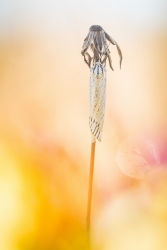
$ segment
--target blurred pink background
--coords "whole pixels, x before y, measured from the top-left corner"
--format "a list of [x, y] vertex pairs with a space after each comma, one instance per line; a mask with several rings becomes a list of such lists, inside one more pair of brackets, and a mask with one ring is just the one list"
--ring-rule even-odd
[[[160, 155], [162, 151], [165, 156], [167, 125], [167, 76], [166, 72], [167, 62], [167, 4], [165, 0], [127, 1], [51, 1], [8, 1], [0, 1], [0, 250], [71, 250], [86, 249], [86, 209], [88, 182], [90, 147], [91, 140], [88, 121], [89, 109], [89, 70], [80, 53], [84, 39], [91, 25], [99, 24], [118, 42], [123, 54], [123, 62], [121, 72], [119, 68], [119, 60], [115, 46], [110, 45], [111, 56], [113, 61], [114, 73], [108, 66], [106, 110], [102, 142], [97, 144], [96, 151], [92, 215], [92, 239], [93, 249], [112, 250], [132, 250], [136, 249], [151, 250], [167, 250], [167, 182], [166, 161], [160, 162], [156, 165], [149, 162], [149, 171], [144, 172], [145, 178], [138, 180], [123, 174], [118, 165], [116, 159], [121, 144], [129, 138], [135, 138], [139, 135], [144, 137], [144, 142], [149, 142]], [[131, 162], [128, 158], [128, 166], [135, 167], [135, 155]], [[127, 166], [123, 158], [120, 159], [127, 174]], [[163, 143], [157, 144], [159, 134]], [[145, 144], [140, 143], [140, 148], [135, 145], [141, 151]], [[149, 161], [145, 153], [144, 160]], [[125, 151], [129, 149], [126, 145]]]

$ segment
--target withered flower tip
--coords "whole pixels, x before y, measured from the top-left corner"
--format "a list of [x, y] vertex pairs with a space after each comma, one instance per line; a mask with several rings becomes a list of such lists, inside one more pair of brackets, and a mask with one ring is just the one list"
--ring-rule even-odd
[[[87, 36], [84, 40], [84, 41], [81, 53], [84, 57], [84, 61], [86, 62], [89, 67], [91, 67], [91, 63], [93, 59], [93, 64], [95, 64], [97, 62], [101, 62], [103, 65], [106, 64], [106, 61], [108, 57], [109, 64], [111, 69], [113, 70], [111, 57], [110, 54], [109, 48], [109, 44], [107, 44], [107, 40], [114, 45], [116, 45], [117, 50], [120, 58], [120, 67], [121, 69], [122, 58], [122, 54], [121, 50], [118, 45], [116, 41], [106, 33], [102, 27], [98, 25], [92, 25], [89, 30], [89, 32]], [[93, 57], [91, 57], [89, 53], [86, 51], [90, 48], [93, 52]]]

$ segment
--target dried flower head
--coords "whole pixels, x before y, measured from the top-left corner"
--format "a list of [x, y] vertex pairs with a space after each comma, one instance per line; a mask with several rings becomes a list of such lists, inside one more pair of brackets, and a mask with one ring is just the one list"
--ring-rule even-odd
[[[114, 45], [116, 45], [118, 53], [120, 57], [120, 67], [121, 69], [122, 58], [122, 54], [120, 49], [118, 45], [115, 40], [108, 35], [103, 29], [101, 26], [97, 25], [94, 25], [90, 27], [89, 32], [86, 38], [85, 38], [81, 53], [84, 57], [84, 61], [86, 62], [89, 67], [91, 67], [91, 63], [93, 59], [93, 64], [97, 62], [102, 62], [100, 63], [105, 64], [108, 57], [110, 67], [113, 71], [112, 63], [110, 55], [109, 46], [109, 44], [107, 44], [107, 40]], [[93, 52], [93, 57], [91, 57], [89, 53], [86, 51], [90, 48]]]

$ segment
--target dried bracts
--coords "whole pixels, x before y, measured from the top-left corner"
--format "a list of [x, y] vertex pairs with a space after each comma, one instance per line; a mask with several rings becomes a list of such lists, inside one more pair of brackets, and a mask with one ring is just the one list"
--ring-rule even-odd
[[[116, 41], [112, 38], [105, 32], [101, 26], [97, 25], [94, 25], [90, 27], [89, 32], [87, 36], [84, 41], [81, 53], [84, 57], [85, 62], [87, 63], [90, 68], [92, 63], [100, 62], [103, 64], [105, 64], [107, 59], [108, 59], [111, 69], [113, 70], [112, 63], [110, 55], [109, 46], [110, 43], [114, 45], [116, 45], [117, 50], [120, 57], [120, 66], [121, 68], [122, 58], [122, 54], [120, 49]], [[92, 58], [88, 52], [89, 47], [93, 52], [93, 56]], [[106, 43], [109, 42], [109, 44]]]
[[92, 66], [90, 70], [90, 109], [89, 122], [90, 128], [92, 135], [92, 142], [96, 140], [96, 139], [100, 141], [101, 141], [102, 132], [104, 119], [105, 110], [106, 90], [106, 67], [101, 64], [100, 62], [96, 62], [95, 65]]

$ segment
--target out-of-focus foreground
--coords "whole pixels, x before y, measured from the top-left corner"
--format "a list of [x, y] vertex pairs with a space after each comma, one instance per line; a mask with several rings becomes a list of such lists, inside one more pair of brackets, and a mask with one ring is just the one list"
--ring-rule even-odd
[[[66, 31], [59, 30], [53, 34], [27, 29], [2, 37], [0, 41], [0, 208], [0, 250], [77, 250], [86, 249], [86, 209], [90, 150], [90, 135], [88, 123], [89, 105], [89, 71], [80, 54], [82, 44], [90, 25], [96, 23], [91, 24], [80, 32], [78, 26], [71, 25]], [[166, 68], [167, 64], [167, 36], [165, 30], [157, 30], [151, 33], [140, 32], [134, 35], [119, 30], [115, 28], [113, 37], [118, 41], [123, 53], [123, 61], [122, 70], [120, 71], [116, 49], [110, 45], [112, 52], [113, 63], [115, 71], [111, 72], [108, 66], [106, 112], [102, 142], [97, 144], [93, 196], [92, 219], [92, 239], [93, 249], [115, 250], [167, 250], [167, 188], [166, 155], [165, 143], [158, 144], [158, 136], [165, 140], [167, 128]], [[140, 147], [132, 146], [130, 154], [130, 159], [125, 157], [126, 149], [121, 162], [126, 172], [130, 165], [134, 168], [136, 157], [141, 153], [142, 158], [149, 164], [149, 168], [144, 179], [137, 180], [122, 174], [116, 161], [116, 157], [119, 146], [127, 138], [139, 135], [145, 138], [144, 144], [140, 143]], [[99, 23], [112, 37], [112, 26]], [[154, 149], [147, 154], [147, 143]], [[138, 166], [140, 168], [140, 160]]]

